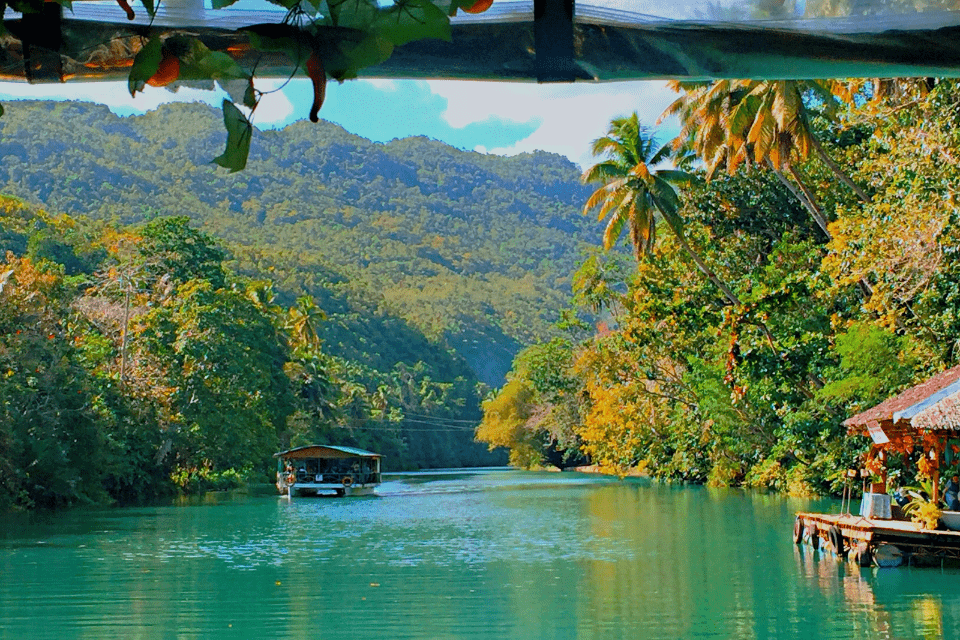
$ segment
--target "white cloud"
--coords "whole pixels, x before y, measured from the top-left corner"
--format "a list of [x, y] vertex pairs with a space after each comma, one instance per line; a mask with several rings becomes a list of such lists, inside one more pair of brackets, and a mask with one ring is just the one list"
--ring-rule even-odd
[[384, 91], [396, 92], [399, 88], [396, 80], [390, 79], [382, 79], [370, 78], [368, 79], [359, 80], [359, 82], [364, 82], [379, 90]]
[[[133, 98], [130, 94], [125, 81], [111, 82], [80, 82], [61, 84], [0, 83], [0, 101], [23, 99], [46, 100], [71, 100], [104, 104], [112, 111], [121, 115], [150, 112], [163, 104], [178, 102], [202, 102], [218, 108], [227, 94], [222, 89], [208, 90], [184, 86], [180, 86], [173, 90], [166, 88], [147, 86]], [[256, 80], [256, 88], [266, 93], [257, 109], [255, 123], [260, 127], [268, 127], [286, 121], [293, 112], [293, 105], [282, 91], [270, 92], [283, 84], [283, 80]]]
[[[475, 122], [483, 122], [495, 117], [514, 122], [532, 122], [540, 125], [531, 135], [508, 147], [489, 149], [490, 153], [508, 155], [537, 150], [546, 150], [564, 155], [584, 167], [593, 162], [589, 149], [591, 142], [606, 131], [611, 119], [637, 111], [642, 122], [652, 127], [660, 115], [677, 96], [661, 81], [653, 81], [589, 84], [551, 84], [545, 85], [509, 83], [446, 81], [428, 81], [432, 92], [447, 99], [448, 107], [443, 117], [452, 127], [461, 128]], [[664, 141], [676, 132], [667, 124], [663, 134]]]
[[202, 102], [219, 105], [224, 93], [183, 87], [174, 93], [165, 89], [147, 86], [143, 92], [132, 98], [127, 88], [127, 82], [96, 82], [57, 84], [0, 83], [0, 99], [31, 99], [42, 100], [47, 99], [89, 101], [107, 105], [112, 110], [125, 113], [144, 112], [155, 109], [161, 104], [172, 102]]
[[291, 117], [294, 113], [294, 106], [284, 91], [278, 90], [285, 84], [287, 80], [265, 80], [255, 79], [255, 87], [264, 93], [257, 107], [253, 123], [258, 127], [265, 128], [276, 126], [281, 126], [289, 122]]

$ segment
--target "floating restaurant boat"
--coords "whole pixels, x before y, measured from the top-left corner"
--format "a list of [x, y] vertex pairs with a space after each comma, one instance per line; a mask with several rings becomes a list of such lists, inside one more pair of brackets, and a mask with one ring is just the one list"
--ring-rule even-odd
[[[846, 556], [864, 566], [898, 566], [902, 564], [941, 564], [945, 561], [960, 562], [960, 511], [939, 510], [944, 506], [939, 485], [943, 470], [951, 466], [951, 475], [956, 474], [960, 444], [960, 365], [944, 372], [844, 421], [850, 435], [869, 435], [873, 443], [864, 460], [863, 469], [848, 471], [848, 478], [863, 477], [864, 491], [858, 514], [850, 513], [850, 499], [841, 502], [841, 514], [797, 513], [793, 538], [797, 544], [806, 543], [816, 548], [824, 547], [842, 557]], [[927, 523], [914, 522], [887, 492], [891, 479], [888, 467], [893, 461], [906, 469], [917, 469], [930, 480], [930, 496], [912, 492], [917, 507], [926, 507]]]
[[310, 495], [333, 494], [339, 496], [371, 495], [381, 481], [381, 455], [357, 448], [325, 445], [306, 445], [273, 454], [278, 460], [276, 485], [280, 493], [290, 497]]

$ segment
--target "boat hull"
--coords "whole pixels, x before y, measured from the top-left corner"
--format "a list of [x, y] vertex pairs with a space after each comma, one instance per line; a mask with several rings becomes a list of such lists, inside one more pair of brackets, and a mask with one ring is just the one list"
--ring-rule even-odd
[[304, 483], [298, 482], [287, 486], [287, 495], [290, 497], [299, 497], [332, 495], [348, 497], [366, 496], [374, 494], [377, 484], [357, 484], [346, 486], [341, 484], [329, 483]]

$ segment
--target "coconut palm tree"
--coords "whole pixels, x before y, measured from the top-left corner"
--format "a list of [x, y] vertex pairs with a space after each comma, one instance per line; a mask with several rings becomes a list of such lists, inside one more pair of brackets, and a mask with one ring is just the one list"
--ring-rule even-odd
[[[865, 203], [870, 197], [839, 166], [824, 149], [813, 129], [803, 95], [808, 93], [814, 96], [827, 112], [831, 112], [837, 104], [833, 89], [842, 88], [840, 84], [817, 81], [753, 80], [723, 80], [712, 83], [673, 83], [673, 89], [684, 92], [664, 113], [661, 119], [674, 114], [680, 118], [683, 128], [674, 143], [675, 149], [685, 148], [693, 150], [705, 163], [709, 176], [721, 165], [731, 174], [743, 162], [766, 164], [807, 210], [826, 236], [830, 238], [827, 222], [814, 194], [793, 163], [794, 158], [805, 160], [813, 153]], [[784, 175], [789, 174], [793, 182]]]
[[289, 308], [287, 327], [291, 332], [295, 345], [315, 349], [320, 346], [321, 341], [317, 333], [317, 324], [326, 318], [326, 314], [316, 304], [313, 298], [308, 295], [297, 297], [295, 306]]
[[656, 165], [667, 159], [670, 154], [669, 144], [660, 148], [651, 133], [639, 123], [638, 115], [634, 112], [631, 116], [613, 119], [606, 135], [594, 141], [592, 147], [593, 155], [604, 159], [587, 169], [580, 178], [585, 183], [602, 183], [585, 203], [584, 214], [597, 209], [599, 220], [607, 219], [603, 240], [605, 249], [610, 249], [627, 229], [638, 260], [654, 246], [658, 213], [663, 219], [681, 247], [693, 260], [699, 269], [720, 289], [731, 304], [740, 305], [740, 300], [724, 282], [718, 278], [686, 240], [681, 219], [678, 213], [681, 203], [673, 184], [689, 183], [693, 179], [690, 174], [677, 170], [655, 169]]

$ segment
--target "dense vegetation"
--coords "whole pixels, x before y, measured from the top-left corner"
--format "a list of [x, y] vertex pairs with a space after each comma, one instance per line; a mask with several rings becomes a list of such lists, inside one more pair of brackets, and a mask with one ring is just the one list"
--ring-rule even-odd
[[186, 217], [160, 217], [136, 228], [120, 228], [46, 213], [12, 197], [0, 197], [0, 240], [7, 251], [0, 263], [0, 507], [62, 506], [78, 502], [139, 501], [181, 490], [188, 492], [270, 479], [271, 454], [279, 448], [313, 442], [329, 442], [372, 449], [385, 455], [388, 468], [488, 464], [500, 461], [472, 440], [472, 426], [479, 419], [477, 383], [464, 362], [400, 321], [369, 308], [361, 325], [392, 334], [381, 338], [381, 344], [406, 341], [407, 354], [383, 354], [374, 365], [330, 353], [320, 335], [330, 319], [308, 294], [287, 305], [279, 304], [270, 280], [247, 278], [225, 268], [228, 253], [210, 236], [189, 226]]
[[385, 312], [405, 319], [415, 330], [456, 350], [486, 384], [500, 386], [520, 345], [550, 336], [550, 326], [569, 294], [569, 277], [585, 247], [594, 244], [600, 235], [579, 211], [589, 189], [579, 184], [577, 167], [564, 158], [544, 152], [504, 158], [462, 151], [423, 137], [378, 144], [349, 134], [331, 123], [302, 123], [257, 135], [250, 150], [253, 161], [242, 173], [231, 174], [208, 163], [212, 153], [222, 144], [223, 133], [216, 111], [202, 105], [169, 105], [140, 117], [119, 118], [100, 105], [19, 102], [9, 106], [0, 123], [0, 191], [51, 210], [129, 226], [162, 215], [185, 215], [208, 233], [232, 243], [232, 269], [252, 277], [271, 277], [281, 301], [289, 306], [298, 295], [310, 294], [333, 320], [322, 327], [322, 336], [333, 353], [382, 369], [410, 356], [392, 353], [406, 342], [413, 353], [423, 348], [411, 335], [385, 345], [379, 335], [392, 336], [402, 327], [382, 327], [372, 316]]
[[535, 154], [505, 159], [464, 152], [425, 138], [374, 144], [324, 122], [265, 133], [253, 143], [254, 162], [241, 174], [230, 175], [207, 162], [222, 133], [213, 111], [201, 105], [172, 105], [141, 117], [119, 118], [99, 106], [24, 102], [11, 107], [0, 122], [0, 191], [0, 244], [3, 266], [0, 395], [3, 399], [2, 504], [26, 506], [109, 500], [134, 501], [179, 489], [189, 491], [268, 477], [272, 451], [311, 441], [351, 444], [384, 453], [388, 469], [500, 464], [506, 457], [472, 441], [484, 384], [498, 386], [520, 346], [551, 335], [579, 251], [598, 235], [578, 211], [585, 193], [573, 164], [555, 155]]
[[[558, 446], [570, 457], [587, 454], [601, 467], [621, 474], [638, 466], [658, 477], [723, 485], [737, 484], [806, 493], [839, 491], [846, 468], [855, 468], [868, 440], [846, 435], [843, 419], [958, 361], [960, 220], [956, 199], [960, 142], [960, 84], [930, 79], [864, 82], [782, 82], [730, 81], [678, 84], [679, 98], [673, 109], [685, 127], [666, 151], [651, 142], [654, 135], [632, 118], [617, 119], [594, 147], [600, 162], [583, 175], [598, 188], [586, 205], [605, 217], [607, 247], [623, 235], [636, 251], [636, 264], [602, 253], [588, 259], [573, 277], [580, 308], [607, 313], [597, 332], [567, 321], [566, 336], [532, 346], [519, 356], [507, 384], [487, 403], [478, 436], [491, 444], [509, 446], [513, 463], [532, 466], [557, 455]], [[670, 154], [677, 169], [656, 169], [658, 161]]]

